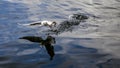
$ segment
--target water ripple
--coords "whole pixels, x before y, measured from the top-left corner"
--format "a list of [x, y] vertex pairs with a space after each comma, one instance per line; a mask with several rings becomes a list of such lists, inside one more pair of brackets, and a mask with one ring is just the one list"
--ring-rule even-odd
[[[119, 21], [120, 15], [120, 1], [118, 0], [108, 0], [110, 1], [104, 0], [79, 0], [75, 1], [71, 0], [21, 0], [0, 0], [0, 52], [0, 67], [3, 68], [32, 68], [46, 68], [50, 67], [55, 68], [89, 68], [89, 67], [93, 68], [97, 68], [102, 67], [109, 68], [114, 66], [118, 66], [114, 68], [119, 68], [119, 61], [120, 55], [119, 56], [120, 50], [119, 44], [120, 38], [120, 22], [119, 24], [120, 20]], [[18, 23], [23, 24], [46, 20], [55, 21], [59, 23], [59, 24], [63, 21], [68, 19], [68, 16], [77, 13], [82, 13], [88, 16], [90, 18], [85, 21], [74, 27], [75, 28], [71, 31], [67, 31], [63, 32], [59, 35], [56, 35], [57, 41], [55, 48], [55, 52], [56, 54], [53, 60], [54, 61], [49, 61], [49, 57], [44, 48], [40, 49], [39, 44], [31, 43], [25, 40], [20, 42], [18, 40], [19, 37], [31, 35], [34, 36], [41, 36], [44, 38], [46, 38], [45, 32], [39, 32], [45, 29], [41, 28], [30, 29], [26, 27], [18, 26], [17, 22]]]

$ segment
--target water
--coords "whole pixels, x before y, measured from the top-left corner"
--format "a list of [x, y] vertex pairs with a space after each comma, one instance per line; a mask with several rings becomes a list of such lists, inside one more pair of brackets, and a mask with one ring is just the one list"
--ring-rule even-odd
[[[120, 19], [120, 1], [118, 0], [108, 0], [110, 1], [104, 0], [78, 0], [76, 1], [70, 0], [22, 0], [0, 0], [0, 52], [0, 68], [91, 68], [120, 68], [120, 57], [119, 52], [120, 54], [120, 34]], [[85, 21], [80, 23], [78, 26], [74, 26], [71, 30], [65, 31], [57, 35], [53, 34], [51, 36], [55, 38], [56, 43], [52, 45], [54, 45], [54, 49], [55, 55], [51, 61], [50, 57], [46, 50], [44, 46], [42, 46], [38, 43], [35, 43], [24, 40], [19, 39], [20, 37], [27, 36], [38, 36], [44, 38], [42, 39], [46, 39], [47, 35], [46, 34], [47, 32], [43, 29], [45, 28], [30, 28], [18, 25], [19, 24], [26, 24], [38, 21], [48, 20], [49, 21], [55, 21], [59, 24], [63, 21], [68, 19], [69, 15], [73, 14], [75, 13], [82, 13], [88, 16], [90, 18]]]

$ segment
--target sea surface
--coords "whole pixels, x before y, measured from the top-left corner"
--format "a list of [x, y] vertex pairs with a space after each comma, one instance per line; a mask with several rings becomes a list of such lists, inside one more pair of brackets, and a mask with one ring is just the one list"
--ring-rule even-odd
[[[120, 68], [120, 0], [0, 0], [0, 68]], [[34, 27], [34, 28], [23, 26], [18, 24], [28, 24], [34, 22], [47, 20], [48, 21], [54, 21], [58, 24], [66, 20], [68, 20], [69, 16], [77, 13], [81, 13], [87, 15], [89, 18], [84, 21], [83, 21], [79, 23], [81, 24], [73, 26], [72, 26], [71, 30], [66, 28], [66, 31], [64, 31], [58, 34], [48, 34], [48, 33], [45, 28]], [[48, 36], [48, 35], [54, 38], [56, 43], [50, 45], [52, 45], [53, 46], [52, 51], [43, 46], [39, 43], [33, 42], [27, 41], [29, 40], [19, 39], [20, 38], [26, 36], [39, 37], [45, 40]], [[53, 52], [53, 50], [55, 55], [50, 60], [50, 56]]]

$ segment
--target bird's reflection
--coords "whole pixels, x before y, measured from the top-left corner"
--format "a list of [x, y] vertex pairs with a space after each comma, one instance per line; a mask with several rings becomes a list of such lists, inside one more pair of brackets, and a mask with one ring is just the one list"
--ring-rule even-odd
[[25, 36], [18, 39], [23, 39], [28, 40], [32, 42], [40, 43], [41, 45], [45, 46], [46, 49], [48, 54], [49, 54], [50, 58], [50, 60], [52, 60], [55, 54], [54, 51], [53, 43], [54, 45], [56, 43], [55, 38], [51, 36], [47, 36], [47, 38], [45, 40], [40, 37], [36, 36]]

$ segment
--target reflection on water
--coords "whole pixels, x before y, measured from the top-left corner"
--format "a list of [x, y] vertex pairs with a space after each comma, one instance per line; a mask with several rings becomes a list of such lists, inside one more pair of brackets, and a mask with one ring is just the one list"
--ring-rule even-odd
[[19, 39], [24, 39], [28, 40], [32, 42], [36, 42], [42, 44], [40, 45], [44, 45], [47, 51], [51, 58], [49, 59], [52, 60], [54, 56], [54, 46], [53, 48], [52, 44], [55, 43], [55, 38], [54, 38], [51, 36], [47, 36], [47, 37], [44, 41], [41, 37], [31, 36], [26, 36]]
[[[71, 0], [33, 0], [35, 1], [29, 0], [0, 0], [0, 53], [0, 68], [91, 68], [120, 68], [120, 54], [119, 56], [120, 50], [120, 34], [120, 22], [120, 8], [119, 10], [120, 5], [120, 1], [118, 0], [108, 0], [110, 1], [104, 0], [79, 0], [75, 1]], [[56, 21], [59, 26], [57, 26], [56, 30], [45, 31], [48, 30], [46, 27], [26, 28], [28, 27], [18, 25], [18, 23], [23, 24], [29, 24], [33, 22], [41, 21], [45, 21], [44, 20], [52, 21]], [[88, 17], [84, 21], [68, 20], [69, 15], [75, 14], [74, 18], [78, 19], [82, 17], [81, 16], [76, 18], [76, 13], [80, 13]], [[54, 41], [56, 41], [54, 48], [53, 46], [52, 46]], [[23, 38], [27, 40], [25, 40], [17, 39], [19, 38]], [[52, 61], [49, 60], [49, 57], [51, 57]], [[51, 41], [50, 42], [51, 37], [53, 40]], [[43, 47], [39, 46], [43, 44]], [[30, 42], [32, 37], [32, 42]], [[49, 34], [49, 36], [47, 35], [45, 34]], [[35, 42], [37, 43], [32, 43]]]

